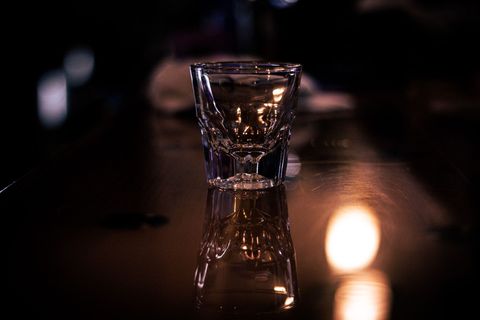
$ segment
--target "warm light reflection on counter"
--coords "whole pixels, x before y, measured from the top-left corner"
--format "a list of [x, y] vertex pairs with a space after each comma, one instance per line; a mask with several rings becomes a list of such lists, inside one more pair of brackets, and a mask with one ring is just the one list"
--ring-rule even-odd
[[326, 254], [329, 265], [338, 272], [352, 272], [367, 267], [373, 260], [377, 253], [380, 241], [380, 233], [378, 221], [375, 216], [368, 207], [359, 205], [353, 206], [345, 206], [338, 209], [330, 219], [327, 227], [326, 240]]
[[354, 274], [344, 278], [340, 283], [335, 295], [334, 316], [334, 320], [384, 320], [388, 318], [388, 314], [390, 307], [390, 301], [391, 297], [390, 288], [387, 277], [381, 271], [369, 271]]

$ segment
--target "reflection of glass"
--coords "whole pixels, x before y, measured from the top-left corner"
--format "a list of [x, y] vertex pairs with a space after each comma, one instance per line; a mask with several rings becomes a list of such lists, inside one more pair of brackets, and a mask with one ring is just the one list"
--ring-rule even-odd
[[208, 195], [205, 230], [200, 249], [197, 268], [195, 275], [196, 308], [205, 314], [244, 315], [275, 313], [290, 309], [294, 306], [298, 298], [295, 265], [295, 255], [289, 229], [287, 207], [284, 186], [258, 191], [224, 191], [217, 189], [210, 189]]
[[278, 185], [284, 180], [291, 123], [293, 119], [301, 73], [301, 66], [296, 64], [283, 64], [247, 62], [225, 62], [221, 63], [199, 63], [191, 66], [191, 73], [195, 97], [196, 108], [206, 155], [207, 178], [210, 185], [231, 189], [261, 189]]

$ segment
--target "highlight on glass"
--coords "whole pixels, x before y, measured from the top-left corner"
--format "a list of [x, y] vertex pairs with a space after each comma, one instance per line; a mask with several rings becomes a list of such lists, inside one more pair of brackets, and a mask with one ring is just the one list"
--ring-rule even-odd
[[245, 62], [219, 62], [217, 63], [198, 63], [191, 66], [191, 73], [197, 116], [200, 127], [205, 154], [207, 181], [209, 185], [227, 189], [263, 189], [279, 185], [284, 181], [287, 163], [288, 147], [292, 122], [294, 118], [302, 69], [301, 65], [289, 63]]

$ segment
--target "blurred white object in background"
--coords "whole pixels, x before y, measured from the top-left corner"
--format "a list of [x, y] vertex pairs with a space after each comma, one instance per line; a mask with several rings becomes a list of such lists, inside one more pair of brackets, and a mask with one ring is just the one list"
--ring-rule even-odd
[[150, 103], [155, 110], [170, 114], [187, 110], [194, 107], [194, 101], [189, 68], [192, 63], [203, 62], [252, 60], [256, 60], [256, 58], [251, 56], [217, 55], [212, 55], [203, 57], [180, 59], [172, 57], [168, 57], [159, 63], [152, 73], [147, 88], [147, 96]]
[[65, 55], [63, 63], [69, 86], [79, 86], [85, 84], [90, 78], [93, 72], [94, 66], [94, 56], [93, 51], [88, 48], [79, 47], [71, 50]]
[[54, 70], [44, 75], [39, 81], [37, 87], [37, 103], [39, 120], [44, 127], [49, 128], [55, 128], [61, 126], [65, 121], [67, 116], [68, 108], [67, 80], [65, 74], [62, 70]]
[[[253, 56], [219, 55], [212, 55], [203, 57], [179, 59], [174, 57], [167, 57], [157, 65], [151, 75], [148, 85], [146, 95], [151, 105], [155, 110], [168, 114], [173, 114], [194, 108], [194, 101], [189, 68], [191, 64], [204, 61], [206, 62], [233, 61], [256, 61], [263, 60]], [[315, 80], [308, 74], [304, 70], [302, 76], [299, 95], [299, 109], [310, 112], [328, 112], [351, 109], [355, 106], [353, 99], [350, 95], [339, 92], [322, 92]]]
[[191, 108], [194, 104], [189, 69], [189, 65], [195, 62], [193, 59], [176, 59], [172, 57], [168, 57], [159, 64], [155, 69], [152, 74], [148, 85], [147, 92], [148, 99], [150, 103], [156, 110], [171, 114]]

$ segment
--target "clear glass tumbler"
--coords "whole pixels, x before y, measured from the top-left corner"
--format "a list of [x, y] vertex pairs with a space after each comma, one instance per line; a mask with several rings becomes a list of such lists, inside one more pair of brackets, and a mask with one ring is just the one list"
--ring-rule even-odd
[[301, 77], [302, 68], [300, 64], [284, 63], [242, 62], [220, 62], [216, 63], [199, 63], [191, 66], [191, 75], [194, 92], [197, 116], [199, 122], [205, 154], [207, 179], [209, 185], [227, 189], [263, 189], [281, 184], [284, 180], [287, 161], [288, 145], [292, 123], [295, 114], [297, 95]]
[[297, 304], [298, 294], [295, 266], [295, 254], [289, 228], [287, 206], [284, 185], [263, 190], [224, 190], [217, 188], [209, 188], [203, 239], [200, 247], [195, 277], [196, 309], [207, 318], [231, 319], [238, 316], [245, 316], [277, 314], [285, 315], [287, 310], [291, 310]]

